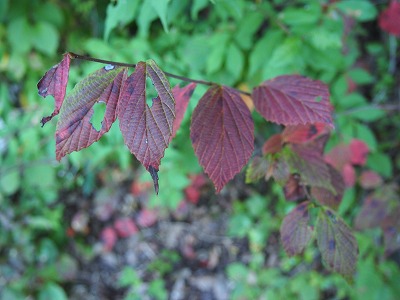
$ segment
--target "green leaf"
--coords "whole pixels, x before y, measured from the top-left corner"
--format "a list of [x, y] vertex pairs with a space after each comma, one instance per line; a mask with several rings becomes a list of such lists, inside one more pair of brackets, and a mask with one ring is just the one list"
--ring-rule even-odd
[[237, 24], [237, 30], [234, 35], [234, 38], [237, 44], [243, 49], [250, 49], [253, 45], [253, 36], [259, 28], [265, 18], [264, 14], [260, 11], [255, 11], [250, 13]]
[[321, 5], [315, 2], [311, 2], [311, 3], [300, 8], [293, 8], [292, 6], [288, 6], [279, 16], [282, 21], [288, 25], [293, 26], [309, 25], [314, 24], [318, 21], [321, 15]]
[[358, 93], [350, 93], [352, 94], [348, 94], [341, 96], [337, 97], [338, 103], [342, 109], [354, 108], [355, 107], [361, 107], [359, 106], [365, 107], [367, 103], [367, 101], [365, 98], [365, 97]]
[[380, 119], [386, 115], [386, 113], [384, 110], [373, 107], [370, 107], [366, 106], [359, 109], [357, 109], [349, 113], [348, 115], [359, 120], [367, 122], [371, 122], [376, 121]]
[[321, 50], [326, 50], [330, 48], [335, 48], [339, 49], [342, 45], [342, 38], [339, 32], [333, 32], [326, 28], [321, 26], [316, 28], [310, 32], [310, 40], [312, 45]]
[[281, 44], [276, 45], [275, 49], [270, 57], [263, 64], [263, 80], [270, 79], [279, 75], [282, 75], [290, 73], [302, 73], [304, 66], [304, 59], [301, 53], [303, 46], [304, 42], [300, 38], [296, 37], [289, 37], [280, 43]]
[[393, 174], [393, 168], [392, 163], [390, 157], [386, 154], [379, 152], [374, 152], [376, 153], [372, 153], [368, 156], [367, 165], [369, 168], [375, 171], [386, 178], [390, 178]]
[[374, 78], [369, 72], [361, 68], [357, 68], [350, 70], [348, 74], [353, 81], [358, 84], [368, 84], [373, 82]]
[[244, 64], [244, 56], [241, 50], [233, 43], [231, 43], [228, 48], [226, 64], [226, 68], [231, 74], [234, 78], [240, 78], [243, 70]]
[[66, 300], [68, 299], [66, 294], [64, 291], [58, 284], [54, 283], [47, 283], [40, 291], [38, 296], [38, 300]]
[[58, 32], [55, 27], [55, 26], [49, 23], [45, 22], [39, 22], [33, 27], [33, 31], [30, 36], [31, 42], [34, 48], [43, 53], [50, 56], [55, 54], [57, 50], [59, 41], [59, 37]]
[[218, 33], [220, 34], [215, 34], [210, 40], [210, 44], [212, 48], [211, 52], [208, 56], [206, 64], [206, 73], [209, 75], [221, 70], [223, 64], [225, 60], [225, 54], [227, 50], [227, 44], [230, 37], [228, 34], [224, 33]]
[[30, 38], [32, 30], [26, 18], [22, 17], [13, 20], [8, 24], [7, 31], [7, 37], [13, 51], [19, 53], [27, 53], [31, 48], [31, 40]]
[[20, 175], [18, 170], [14, 169], [15, 170], [11, 170], [6, 173], [1, 172], [0, 181], [0, 193], [7, 196], [11, 195], [17, 191], [19, 189], [20, 185]]
[[136, 285], [140, 283], [140, 279], [137, 273], [133, 268], [129, 267], [124, 267], [119, 276], [118, 283], [121, 287]]
[[191, 8], [191, 17], [193, 20], [197, 20], [198, 16], [198, 13], [203, 9], [208, 6], [209, 2], [209, 0], [194, 0], [192, 5]]
[[371, 129], [367, 126], [363, 124], [357, 122], [355, 125], [355, 137], [364, 141], [372, 152], [376, 150], [377, 148], [377, 141], [375, 135]]
[[345, 0], [347, 1], [342, 1], [336, 2], [336, 6], [338, 9], [362, 22], [374, 20], [376, 17], [378, 12], [374, 4], [369, 1], [359, 0]]
[[259, 40], [257, 41], [255, 45], [252, 49], [249, 60], [249, 74], [252, 76], [257, 71], [262, 68], [265, 62], [270, 58], [274, 51], [277, 45], [282, 42], [283, 36], [282, 31], [272, 29], [267, 31], [265, 35]]
[[168, 33], [169, 31], [167, 18], [168, 6], [170, 0], [150, 0], [151, 2], [151, 4], [158, 15], [160, 19], [164, 29], [164, 31]]
[[322, 256], [322, 260], [328, 268], [340, 274], [349, 280], [350, 280], [355, 272], [358, 255], [358, 247], [357, 242], [351, 230], [343, 220], [338, 216], [337, 216], [333, 210], [326, 208], [321, 208], [318, 217], [316, 225], [317, 239], [318, 246]]
[[105, 25], [104, 35], [104, 39], [107, 40], [112, 30], [118, 26], [123, 26], [129, 23], [134, 19], [137, 12], [139, 8], [140, 1], [120, 0], [114, 5], [110, 2], [107, 7]]
[[149, 32], [150, 25], [156, 18], [157, 20], [157, 14], [152, 5], [152, 1], [144, 1], [141, 7], [136, 21], [139, 28], [139, 34], [144, 37], [147, 37]]

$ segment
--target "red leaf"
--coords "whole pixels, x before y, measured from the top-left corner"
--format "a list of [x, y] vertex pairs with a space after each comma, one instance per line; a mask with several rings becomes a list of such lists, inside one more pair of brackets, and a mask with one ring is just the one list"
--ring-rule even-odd
[[342, 170], [342, 176], [346, 187], [353, 187], [356, 181], [356, 175], [354, 167], [350, 164], [345, 164]]
[[308, 224], [309, 220], [309, 215], [308, 208], [309, 202], [305, 201], [299, 205], [286, 216], [283, 221], [280, 229], [281, 239], [284, 248], [287, 254], [291, 256], [302, 253], [309, 242], [312, 236], [312, 230]]
[[361, 140], [353, 139], [350, 144], [349, 146], [351, 154], [350, 160], [353, 165], [363, 165], [366, 163], [367, 157], [369, 151], [368, 147], [365, 142]]
[[125, 217], [127, 218], [123, 218], [117, 219], [114, 223], [114, 227], [119, 237], [120, 236], [122, 238], [126, 238], [135, 234], [138, 232], [138, 229], [134, 222], [129, 218]]
[[355, 228], [360, 229], [365, 229], [372, 228], [380, 226], [381, 222], [385, 219], [389, 211], [389, 204], [387, 199], [381, 198], [376, 197], [376, 195], [369, 195], [364, 201], [360, 211], [357, 216], [355, 220]]
[[[161, 159], [164, 155], [164, 151], [168, 146], [173, 130], [173, 122], [175, 118], [175, 101], [168, 81], [165, 75], [152, 59], [145, 62], [139, 62], [134, 72], [127, 79], [120, 97], [117, 114], [120, 121], [120, 128], [124, 138], [125, 143], [129, 149], [150, 173], [153, 179], [156, 192], [158, 194], [158, 178], [157, 174]], [[153, 99], [153, 104], [151, 108], [146, 104], [146, 75], [151, 79], [159, 96]]]
[[191, 186], [186, 187], [184, 193], [185, 191], [186, 200], [196, 205], [198, 203], [200, 196], [200, 192], [198, 188], [194, 186], [191, 185]]
[[39, 96], [46, 97], [51, 94], [55, 100], [55, 108], [52, 114], [49, 116], [42, 118], [41, 122], [43, 126], [55, 116], [58, 114], [63, 103], [65, 97], [71, 58], [67, 52], [60, 63], [54, 66], [49, 70], [45, 74], [40, 80], [37, 85]]
[[324, 132], [327, 132], [327, 126], [323, 123], [314, 123], [316, 124], [311, 124], [292, 126], [287, 126], [282, 133], [282, 138], [283, 142], [288, 143], [304, 143], [311, 140], [320, 135]]
[[238, 173], [247, 163], [254, 149], [254, 126], [250, 112], [237, 91], [231, 88], [223, 86], [213, 86], [203, 95], [193, 113], [190, 135], [195, 153], [199, 160], [200, 164], [214, 183], [217, 192], [221, 191], [224, 185]]
[[305, 198], [306, 194], [305, 193], [305, 187], [300, 184], [300, 176], [296, 174], [292, 174], [289, 179], [286, 183], [283, 189], [286, 200], [291, 201], [296, 201]]
[[[94, 72], [78, 83], [66, 98], [60, 112], [60, 117], [57, 124], [56, 135], [56, 157], [58, 161], [65, 155], [74, 151], [78, 151], [89, 146], [100, 139], [104, 133], [108, 132], [116, 118], [116, 112], [117, 102], [120, 95], [121, 86], [126, 77], [127, 68], [117, 68], [109, 65]], [[98, 131], [94, 128], [91, 122], [91, 118], [94, 112], [93, 107], [95, 104], [101, 102], [106, 104], [106, 109], [101, 129]]]
[[179, 85], [176, 85], [172, 90], [176, 103], [176, 117], [173, 123], [173, 131], [171, 139], [176, 135], [176, 133], [180, 126], [187, 108], [190, 99], [193, 93], [196, 86], [196, 84], [195, 83], [191, 83], [180, 89]]
[[262, 148], [262, 152], [264, 155], [277, 153], [278, 152], [282, 150], [282, 145], [283, 143], [281, 134], [274, 134], [265, 142]]
[[158, 217], [158, 213], [154, 210], [146, 209], [142, 209], [139, 214], [137, 220], [138, 225], [144, 227], [149, 227], [153, 225], [157, 222]]
[[296, 125], [310, 123], [321, 122], [333, 127], [331, 112], [332, 108], [329, 101], [329, 91], [327, 86], [320, 81], [316, 81], [299, 75], [284, 75], [264, 82], [259, 86], [254, 88], [252, 96], [256, 110], [267, 120], [280, 124], [289, 125]]
[[325, 161], [334, 167], [336, 170], [341, 171], [345, 165], [349, 163], [350, 162], [351, 154], [350, 150], [348, 146], [349, 145], [340, 144], [332, 149], [330, 152], [325, 155]]
[[344, 193], [345, 185], [342, 177], [340, 173], [335, 169], [332, 166], [328, 165], [330, 176], [331, 184], [333, 188], [333, 191], [322, 187], [311, 187], [311, 193], [314, 198], [323, 205], [327, 206], [334, 209], [337, 209], [342, 199]]
[[383, 11], [381, 13], [379, 17], [379, 26], [382, 30], [387, 32], [388, 33], [396, 36], [400, 36], [400, 2], [395, 0], [392, 0], [389, 6]]
[[368, 189], [370, 189], [378, 187], [383, 183], [382, 177], [378, 174], [376, 172], [367, 170], [368, 171], [363, 171], [359, 178], [360, 184], [363, 188]]
[[113, 248], [117, 240], [117, 235], [115, 231], [112, 227], [105, 227], [101, 232], [101, 239], [104, 245], [105, 250], [107, 251], [111, 251]]

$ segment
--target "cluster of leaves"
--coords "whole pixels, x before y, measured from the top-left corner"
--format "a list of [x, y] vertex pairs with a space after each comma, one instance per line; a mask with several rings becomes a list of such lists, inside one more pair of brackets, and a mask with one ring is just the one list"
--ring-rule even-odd
[[[128, 77], [128, 68], [110, 64], [91, 74], [76, 85], [69, 95], [65, 97], [71, 58], [84, 58], [72, 53], [66, 53], [62, 61], [49, 70], [38, 83], [39, 94], [44, 97], [52, 94], [55, 99], [55, 109], [51, 115], [42, 119], [43, 125], [60, 113], [56, 131], [56, 156], [58, 160], [72, 151], [78, 151], [89, 146], [107, 132], [118, 116], [125, 143], [129, 149], [150, 173], [153, 179], [156, 192], [158, 193], [158, 172], [161, 158], [180, 125], [190, 97], [196, 85], [190, 84], [182, 89], [178, 86], [172, 90], [164, 72], [151, 60], [134, 65], [135, 71]], [[200, 100], [193, 113], [190, 136], [195, 153], [199, 160], [200, 164], [213, 182], [217, 192], [245, 166], [250, 158], [254, 149], [254, 127], [250, 111], [240, 96], [240, 92], [230, 87], [210, 83], [210, 87]], [[256, 108], [265, 119], [284, 125], [293, 125], [322, 122], [333, 127], [328, 87], [321, 82], [296, 75], [279, 77], [262, 83], [253, 90], [252, 97]], [[94, 112], [93, 106], [98, 103], [106, 103], [106, 108], [100, 130], [96, 130], [91, 121]], [[153, 100], [150, 108], [146, 101], [146, 77], [150, 78], [158, 94]]]
[[[310, 125], [296, 126], [287, 126], [284, 131], [269, 138], [263, 146], [263, 157], [255, 157], [249, 167], [246, 174], [247, 182], [251, 183], [263, 177], [267, 180], [272, 177], [283, 185], [285, 197], [288, 201], [294, 201], [303, 200], [284, 219], [280, 229], [282, 244], [289, 255], [301, 254], [313, 236], [313, 227], [315, 227], [318, 245], [324, 262], [330, 268], [349, 278], [353, 275], [357, 262], [358, 248], [355, 238], [350, 229], [338, 215], [336, 211], [342, 199], [345, 187], [342, 177], [339, 172], [325, 161], [323, 153], [329, 134], [325, 125], [320, 123]], [[315, 221], [315, 213], [318, 215]]]

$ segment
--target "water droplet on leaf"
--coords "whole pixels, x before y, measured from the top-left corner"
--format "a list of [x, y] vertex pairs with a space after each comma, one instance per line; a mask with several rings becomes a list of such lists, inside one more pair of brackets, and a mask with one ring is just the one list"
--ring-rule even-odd
[[113, 65], [109, 64], [104, 67], [104, 69], [107, 71], [112, 70], [116, 67]]

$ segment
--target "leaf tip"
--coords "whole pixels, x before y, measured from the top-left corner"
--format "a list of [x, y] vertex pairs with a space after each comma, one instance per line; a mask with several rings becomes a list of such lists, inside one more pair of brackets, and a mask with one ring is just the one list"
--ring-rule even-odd
[[148, 168], [148, 170], [152, 178], [154, 186], [155, 191], [158, 196], [159, 191], [159, 187], [158, 180], [159, 180], [158, 173], [159, 170], [151, 165]]

